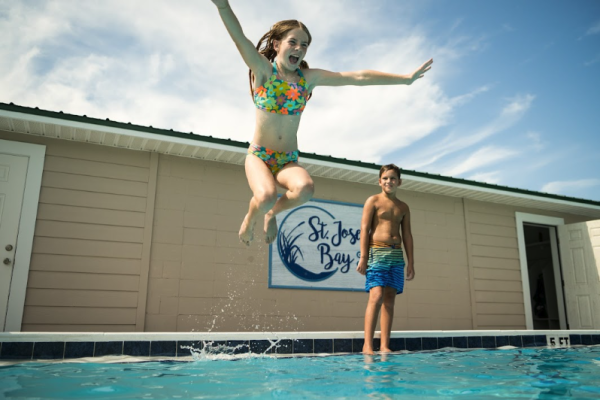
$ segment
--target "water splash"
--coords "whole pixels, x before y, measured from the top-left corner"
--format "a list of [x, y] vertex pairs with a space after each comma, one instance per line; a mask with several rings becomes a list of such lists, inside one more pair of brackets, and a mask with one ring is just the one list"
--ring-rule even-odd
[[277, 357], [277, 349], [281, 347], [279, 338], [273, 340], [267, 338], [269, 345], [263, 352], [259, 353], [251, 352], [249, 343], [242, 343], [235, 345], [229, 345], [225, 343], [212, 341], [201, 341], [203, 345], [199, 348], [192, 346], [180, 346], [180, 350], [189, 350], [191, 356], [194, 361], [207, 361], [230, 360], [234, 360], [246, 358], [254, 358]]

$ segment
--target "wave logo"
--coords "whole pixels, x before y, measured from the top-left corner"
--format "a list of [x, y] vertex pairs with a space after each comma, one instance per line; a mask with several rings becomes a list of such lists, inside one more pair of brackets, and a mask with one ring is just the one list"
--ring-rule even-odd
[[321, 207], [307, 205], [295, 209], [286, 215], [279, 227], [277, 238], [277, 249], [281, 262], [290, 273], [301, 280], [309, 282], [320, 282], [340, 274], [346, 275], [358, 263], [360, 246], [360, 230], [355, 226], [360, 224], [360, 216], [352, 215], [347, 218], [338, 219], [329, 211]]

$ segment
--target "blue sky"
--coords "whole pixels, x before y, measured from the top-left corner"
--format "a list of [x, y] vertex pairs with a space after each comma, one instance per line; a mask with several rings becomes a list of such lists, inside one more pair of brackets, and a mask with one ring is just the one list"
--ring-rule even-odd
[[[277, 20], [292, 18], [303, 20], [314, 38], [306, 58], [311, 66], [333, 70], [375, 69], [406, 74], [432, 56], [434, 60], [433, 69], [413, 86], [317, 88], [304, 114], [299, 133], [300, 150], [375, 163], [394, 162], [403, 168], [600, 201], [600, 1], [514, 0], [495, 1], [437, 0], [406, 1], [384, 0], [314, 0], [278, 2], [230, 0], [248, 37], [255, 42]], [[68, 1], [0, 1], [0, 101], [45, 109], [245, 141], [252, 139], [254, 108], [248, 93], [246, 68], [226, 33], [210, 0], [72, 2]]]

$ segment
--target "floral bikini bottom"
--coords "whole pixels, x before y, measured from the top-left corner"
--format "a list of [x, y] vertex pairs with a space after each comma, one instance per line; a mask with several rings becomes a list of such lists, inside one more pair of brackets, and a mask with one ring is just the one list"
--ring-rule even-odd
[[262, 160], [270, 170], [274, 177], [285, 165], [293, 162], [298, 163], [298, 150], [295, 151], [283, 152], [274, 151], [254, 143], [251, 144], [248, 150], [248, 154], [253, 154]]

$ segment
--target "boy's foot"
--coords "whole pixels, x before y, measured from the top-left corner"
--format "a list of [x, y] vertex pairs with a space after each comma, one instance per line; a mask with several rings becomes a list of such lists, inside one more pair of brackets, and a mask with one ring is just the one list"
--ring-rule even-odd
[[370, 347], [366, 345], [363, 346], [362, 354], [369, 355], [374, 355], [373, 349]]
[[266, 236], [265, 240], [267, 244], [273, 243], [277, 235], [278, 228], [277, 227], [276, 217], [269, 211], [265, 216], [264, 224], [264, 228]]
[[251, 241], [253, 240], [254, 221], [249, 221], [249, 216], [247, 213], [240, 228], [239, 235], [240, 241], [249, 246]]

